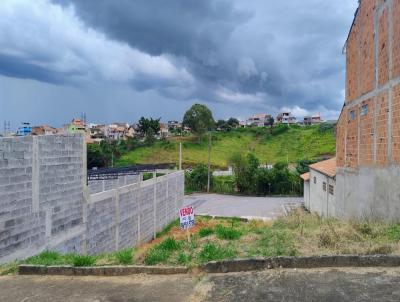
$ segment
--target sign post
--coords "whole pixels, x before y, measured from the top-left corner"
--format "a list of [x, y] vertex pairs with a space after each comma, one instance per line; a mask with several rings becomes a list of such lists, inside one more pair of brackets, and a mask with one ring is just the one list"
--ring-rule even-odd
[[195, 226], [195, 219], [193, 207], [185, 207], [181, 209], [180, 209], [179, 213], [180, 221], [180, 225], [182, 229], [186, 230], [187, 238], [188, 238], [188, 242], [190, 242], [190, 236], [189, 229]]

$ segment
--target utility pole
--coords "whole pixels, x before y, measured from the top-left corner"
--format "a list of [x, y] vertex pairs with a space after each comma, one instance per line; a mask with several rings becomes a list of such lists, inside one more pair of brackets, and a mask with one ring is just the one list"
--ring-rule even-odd
[[207, 193], [211, 192], [210, 191], [210, 186], [211, 170], [211, 132], [209, 132], [209, 137], [208, 154], [208, 172], [207, 189]]
[[179, 145], [179, 170], [182, 170], [182, 142], [180, 142]]

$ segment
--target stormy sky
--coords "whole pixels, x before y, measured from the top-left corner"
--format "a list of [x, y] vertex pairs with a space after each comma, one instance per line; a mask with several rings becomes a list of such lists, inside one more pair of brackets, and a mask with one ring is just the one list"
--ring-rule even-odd
[[141, 116], [160, 117], [164, 120], [181, 119], [185, 110], [197, 101], [210, 107], [216, 119], [234, 117], [244, 119], [252, 113], [277, 113], [282, 110], [290, 110], [299, 118], [319, 111], [324, 119], [333, 119], [337, 117], [343, 103], [344, 93], [345, 61], [342, 51], [358, 1], [354, 0], [247, 0], [0, 0], [0, 122], [10, 121], [15, 129], [23, 120], [35, 124], [48, 124], [59, 126], [84, 112], [90, 122], [105, 123], [120, 121], [134, 122]]

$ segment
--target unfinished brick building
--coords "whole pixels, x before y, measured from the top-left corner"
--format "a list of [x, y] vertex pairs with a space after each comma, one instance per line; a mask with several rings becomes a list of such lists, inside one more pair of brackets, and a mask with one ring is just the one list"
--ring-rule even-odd
[[342, 217], [375, 218], [390, 220], [400, 220], [400, 0], [361, 0], [345, 46], [347, 64], [346, 85], [346, 100], [337, 127], [337, 146], [336, 215]]

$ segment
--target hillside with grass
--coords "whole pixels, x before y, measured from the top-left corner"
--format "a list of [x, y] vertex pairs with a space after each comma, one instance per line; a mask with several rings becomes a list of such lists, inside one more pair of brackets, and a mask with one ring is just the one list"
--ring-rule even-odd
[[[264, 164], [268, 163], [285, 162], [294, 163], [303, 159], [315, 159], [326, 156], [331, 156], [335, 154], [335, 139], [333, 126], [332, 128], [321, 125], [304, 127], [294, 126], [289, 127], [283, 126], [274, 127], [271, 134], [269, 128], [243, 128], [237, 129], [227, 132], [212, 132], [212, 145], [211, 162], [213, 167], [218, 168], [226, 168], [229, 164], [228, 162], [232, 155], [238, 152], [248, 153], [251, 152]], [[116, 164], [119, 166], [124, 166], [141, 163], [153, 163], [178, 162], [179, 154], [179, 142], [183, 142], [183, 163], [185, 167], [193, 166], [199, 163], [207, 163], [208, 159], [208, 141], [206, 137], [201, 140], [193, 136], [188, 136], [184, 137], [173, 137], [166, 140], [158, 141], [152, 145], [139, 147], [119, 158]]]

